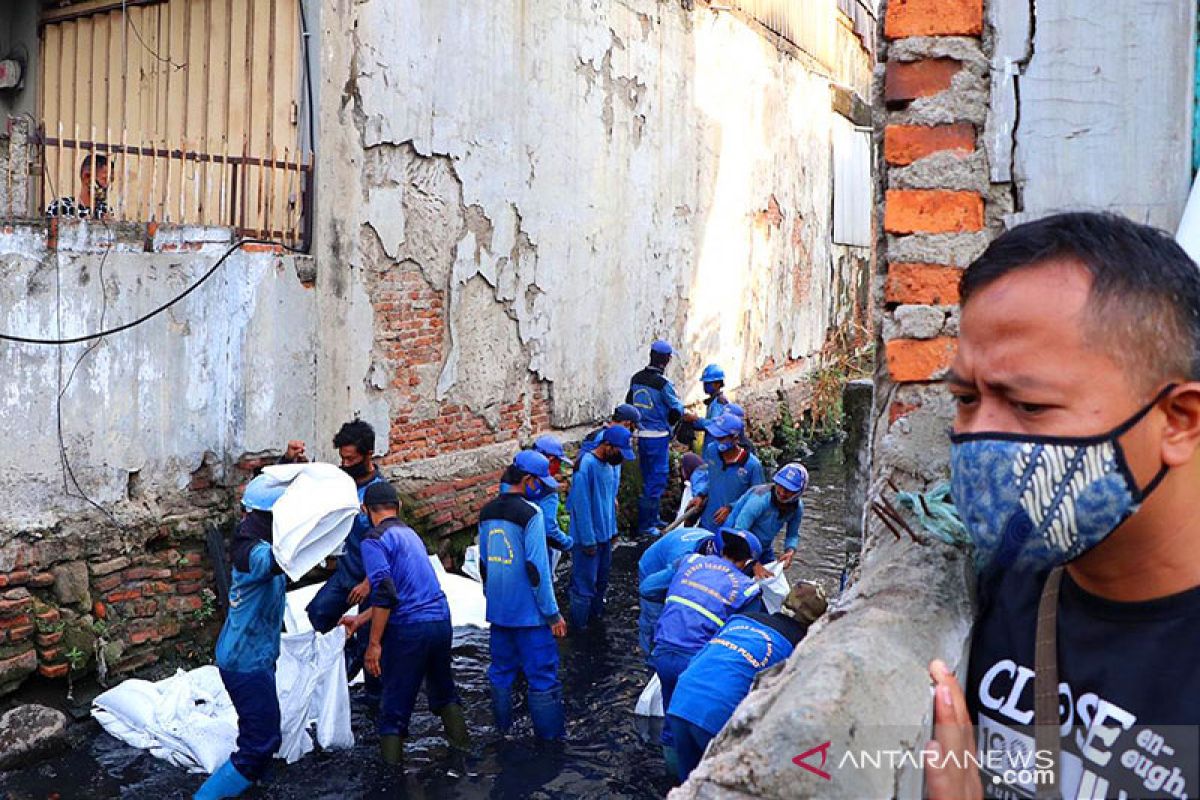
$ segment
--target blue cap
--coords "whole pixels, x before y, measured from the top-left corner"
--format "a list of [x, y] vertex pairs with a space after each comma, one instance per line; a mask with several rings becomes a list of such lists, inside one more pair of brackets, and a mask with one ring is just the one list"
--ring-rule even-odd
[[287, 484], [281, 483], [267, 475], [259, 475], [250, 481], [245, 488], [242, 500], [242, 505], [249, 510], [270, 511], [277, 500], [283, 495], [287, 488]]
[[717, 364], [709, 364], [704, 369], [701, 378], [701, 383], [720, 382], [725, 381], [725, 374], [723, 369]]
[[744, 431], [744, 423], [742, 419], [733, 414], [725, 413], [716, 419], [707, 421], [704, 427], [707, 432], [712, 436], [716, 438], [722, 438], [730, 436], [740, 436]]
[[513, 466], [523, 473], [536, 477], [549, 488], [553, 489], [558, 488], [558, 482], [551, 476], [548, 458], [535, 450], [522, 450], [514, 457]]
[[619, 449], [623, 457], [627, 460], [635, 459], [635, 454], [631, 446], [632, 434], [629, 430], [621, 426], [614, 425], [604, 429], [601, 438], [601, 442], [611, 445]]
[[758, 538], [750, 532], [730, 527], [722, 527], [717, 535], [716, 539], [717, 553], [723, 552], [725, 541], [730, 536], [741, 538], [746, 541], [749, 546], [753, 559], [758, 561], [762, 552], [762, 545]]
[[654, 341], [651, 345], [651, 352], [663, 355], [672, 355], [674, 351], [669, 343], [662, 339]]
[[564, 448], [558, 438], [550, 434], [544, 434], [536, 439], [532, 448], [547, 457], [563, 458], [565, 454]]
[[724, 413], [733, 415], [743, 420], [745, 419], [745, 411], [741, 406], [735, 403], [728, 403], [724, 409]]
[[615, 408], [612, 417], [613, 420], [619, 422], [632, 422], [635, 426], [641, 423], [641, 413], [638, 408], [630, 404], [622, 403]]
[[773, 481], [785, 489], [792, 492], [802, 492], [806, 489], [808, 482], [808, 473], [805, 467], [798, 462], [791, 462], [780, 468], [773, 477]]

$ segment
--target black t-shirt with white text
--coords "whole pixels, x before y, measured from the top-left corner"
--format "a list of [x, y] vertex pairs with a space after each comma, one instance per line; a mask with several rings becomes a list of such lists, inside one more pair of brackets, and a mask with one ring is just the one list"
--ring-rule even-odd
[[[1198, 798], [1200, 792], [1200, 587], [1164, 598], [1138, 603], [1113, 602], [1085, 592], [1065, 573], [1062, 578], [1057, 625], [1060, 722], [1062, 726], [1060, 788], [1064, 798]], [[1033, 798], [1038, 779], [1028, 756], [1034, 752], [1034, 658], [1038, 603], [1049, 570], [1037, 573], [1010, 570], [979, 585], [980, 613], [973, 640], [966, 692], [972, 718], [977, 724], [985, 794], [994, 798]]]

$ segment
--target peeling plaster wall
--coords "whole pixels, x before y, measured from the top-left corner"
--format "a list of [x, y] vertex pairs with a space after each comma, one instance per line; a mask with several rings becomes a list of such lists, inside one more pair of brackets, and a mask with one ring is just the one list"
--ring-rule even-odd
[[[320, 382], [332, 399], [317, 427], [325, 431], [356, 412], [392, 434], [389, 449], [402, 464], [432, 456], [421, 444], [411, 453], [406, 438], [425, 442], [437, 421], [483, 419], [492, 430], [537, 431], [545, 403], [552, 427], [567, 428], [602, 418], [624, 394], [629, 375], [643, 364], [650, 339], [667, 336], [683, 351], [673, 375], [692, 400], [699, 398], [697, 375], [707, 361], [723, 362], [735, 391], [758, 389], [759, 374], [793, 368], [793, 382], [834, 326], [851, 317], [864, 263], [854, 250], [830, 245], [832, 126], [846, 122], [830, 111], [830, 78], [805, 61], [782, 51], [733, 15], [651, 0], [480, 4], [468, 13], [437, 0], [332, 0], [322, 29], [323, 147], [319, 157], [318, 258], [339, 267], [319, 276], [321, 316], [331, 328], [374, 346], [321, 358]], [[438, 452], [486, 446], [502, 439], [483, 434], [480, 440], [437, 442]], [[845, 60], [858, 57], [866, 75], [867, 55], [847, 31]], [[444, 320], [413, 321], [412, 297]]]
[[[74, 515], [96, 516], [87, 502], [64, 489], [55, 398], [61, 381], [71, 380], [62, 400], [62, 435], [74, 475], [89, 498], [108, 509], [133, 531], [137, 523], [155, 525], [165, 515], [178, 512], [179, 497], [202, 467], [219, 482], [241, 454], [277, 449], [290, 437], [312, 438], [314, 417], [315, 365], [312, 326], [314, 294], [299, 283], [295, 258], [239, 250], [204, 286], [173, 308], [142, 325], [99, 341], [85, 358], [89, 344], [55, 347], [0, 343], [0, 374], [6, 376], [0, 395], [0, 495], [5, 501], [0, 534], [71, 526]], [[56, 252], [48, 248], [45, 224], [11, 227], [0, 238], [0, 331], [37, 336], [78, 336], [132, 320], [173, 297], [197, 279], [229, 245], [229, 231], [188, 230], [161, 233], [152, 253], [145, 252], [140, 228], [63, 223]]]

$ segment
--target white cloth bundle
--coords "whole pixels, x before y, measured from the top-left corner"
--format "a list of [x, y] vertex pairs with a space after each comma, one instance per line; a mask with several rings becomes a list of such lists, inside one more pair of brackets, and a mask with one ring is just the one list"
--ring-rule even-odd
[[343, 470], [326, 462], [269, 466], [262, 473], [287, 488], [272, 509], [273, 521], [273, 538], [272, 551], [282, 570], [293, 580], [298, 580], [339, 548], [349, 533], [360, 506], [356, 484]]

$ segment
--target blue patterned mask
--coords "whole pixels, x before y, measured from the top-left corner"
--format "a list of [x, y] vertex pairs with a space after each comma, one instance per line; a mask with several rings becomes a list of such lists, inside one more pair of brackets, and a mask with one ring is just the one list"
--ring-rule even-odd
[[1002, 433], [951, 434], [951, 460], [952, 492], [956, 506], [975, 544], [975, 565], [979, 572], [1013, 566], [1038, 570], [1069, 562], [1100, 543], [1134, 513], [1165, 476], [1168, 468], [1165, 464], [1145, 488], [1138, 488], [1118, 439], [1143, 419], [1157, 403], [1175, 387], [1170, 384], [1134, 416], [1108, 433], [1090, 437], [1034, 437]]

